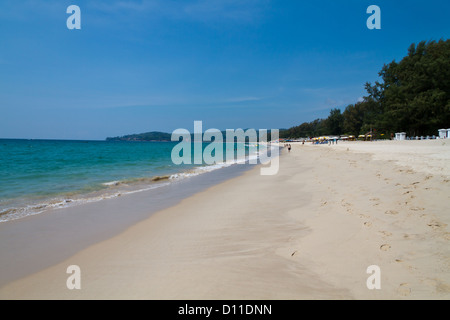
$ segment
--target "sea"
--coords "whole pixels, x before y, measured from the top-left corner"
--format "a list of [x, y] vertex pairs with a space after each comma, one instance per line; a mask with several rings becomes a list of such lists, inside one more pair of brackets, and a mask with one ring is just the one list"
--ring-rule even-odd
[[[258, 155], [258, 148], [248, 144], [241, 146], [235, 142], [232, 147], [223, 143], [223, 152], [224, 158], [227, 150], [236, 150], [242, 146], [246, 153], [239, 157], [236, 152], [232, 161], [218, 161], [212, 164], [208, 164], [201, 160], [199, 164], [175, 164], [172, 160], [172, 151], [178, 142], [111, 141], [36, 140], [0, 139], [0, 223], [18, 219], [52, 210], [115, 198], [124, 195], [159, 188], [178, 181], [207, 173], [234, 165], [254, 163]], [[191, 159], [194, 160], [194, 145], [191, 149]], [[208, 144], [202, 143], [203, 152]]]

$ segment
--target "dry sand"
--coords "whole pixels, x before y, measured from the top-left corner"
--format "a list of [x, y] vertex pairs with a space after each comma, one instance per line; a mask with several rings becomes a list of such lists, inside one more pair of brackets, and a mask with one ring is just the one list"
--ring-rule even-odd
[[[450, 194], [450, 140], [423, 141], [351, 142], [318, 146], [294, 144], [291, 152], [282, 151], [279, 174], [272, 176], [262, 176], [257, 168], [186, 199], [177, 205], [161, 211], [108, 240], [93, 245], [60, 263], [8, 284], [0, 288], [0, 298], [5, 299], [450, 299], [450, 235], [448, 231]], [[68, 265], [78, 265], [81, 269], [81, 290], [69, 290], [66, 286]], [[366, 268], [375, 264], [381, 269], [381, 289], [368, 290]]]

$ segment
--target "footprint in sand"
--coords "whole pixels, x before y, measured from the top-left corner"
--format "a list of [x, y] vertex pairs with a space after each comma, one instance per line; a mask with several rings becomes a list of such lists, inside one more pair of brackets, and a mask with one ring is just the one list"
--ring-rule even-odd
[[380, 233], [387, 237], [392, 236], [392, 233], [391, 233], [387, 231], [379, 231]]
[[384, 244], [380, 246], [380, 250], [385, 251], [387, 251], [392, 247], [388, 244]]
[[422, 207], [411, 207], [410, 210], [415, 211], [421, 211], [426, 210]]
[[430, 226], [430, 227], [435, 230], [444, 228], [448, 225], [441, 222], [434, 220], [433, 220], [426, 225]]
[[400, 212], [393, 210], [388, 210], [384, 212], [386, 213], [384, 214], [395, 215], [396, 215]]
[[372, 223], [367, 221], [368, 222], [364, 222], [364, 226], [369, 227], [373, 226], [372, 225]]
[[344, 200], [342, 200], [341, 203], [342, 206], [345, 207], [348, 213], [352, 213], [352, 208], [351, 210], [352, 204], [347, 202]]
[[401, 283], [398, 289], [397, 290], [398, 293], [403, 296], [409, 296], [411, 292], [411, 290], [408, 283]]
[[381, 203], [379, 201], [381, 200], [378, 198], [371, 198], [368, 200], [375, 202], [373, 205], [373, 206], [377, 206]]
[[436, 278], [432, 279], [427, 279], [423, 280], [423, 283], [427, 285], [432, 287], [439, 293], [447, 294], [450, 293], [450, 285], [447, 284], [440, 279]]
[[440, 281], [439, 281], [436, 287], [437, 292], [448, 294], [450, 291], [450, 285], [444, 283]]
[[349, 163], [350, 166], [353, 167], [357, 168], [359, 166], [356, 165], [356, 161], [350, 160]]

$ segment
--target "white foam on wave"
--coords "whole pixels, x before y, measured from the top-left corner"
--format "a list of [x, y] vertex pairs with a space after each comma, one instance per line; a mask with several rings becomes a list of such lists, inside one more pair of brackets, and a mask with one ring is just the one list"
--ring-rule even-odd
[[237, 164], [253, 163], [256, 164], [259, 157], [257, 151], [256, 153], [245, 157], [245, 158], [230, 160], [232, 161], [221, 162], [213, 164], [202, 166], [196, 167], [193, 169], [183, 172], [172, 174], [169, 179], [171, 180], [187, 178], [210, 172]]
[[8, 208], [0, 211], [0, 223], [3, 222], [15, 220], [26, 217], [57, 209], [67, 208], [67, 207], [91, 203], [114, 198], [124, 195], [147, 191], [170, 184], [169, 182], [165, 182], [134, 190], [124, 191], [118, 191], [113, 193], [75, 199], [52, 199], [48, 201], [17, 208]]
[[122, 182], [118, 181], [110, 181], [112, 182], [108, 182], [102, 183], [102, 185], [107, 186], [116, 186], [120, 184]]

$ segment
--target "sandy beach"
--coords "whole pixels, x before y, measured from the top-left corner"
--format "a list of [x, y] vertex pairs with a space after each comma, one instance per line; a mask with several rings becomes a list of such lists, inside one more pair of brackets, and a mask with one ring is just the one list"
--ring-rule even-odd
[[[282, 151], [278, 175], [262, 176], [258, 167], [194, 195], [131, 226], [107, 239], [88, 246], [67, 258], [43, 269], [38, 266], [28, 275], [0, 287], [0, 299], [450, 299], [450, 233], [448, 229], [450, 194], [450, 140], [419, 141], [348, 142], [331, 145], [292, 144], [292, 152]], [[81, 269], [81, 289], [68, 290], [66, 268], [75, 264]], [[379, 266], [381, 288], [369, 290], [366, 284], [369, 275], [366, 271], [370, 265]], [[18, 239], [25, 235], [15, 234]]]

